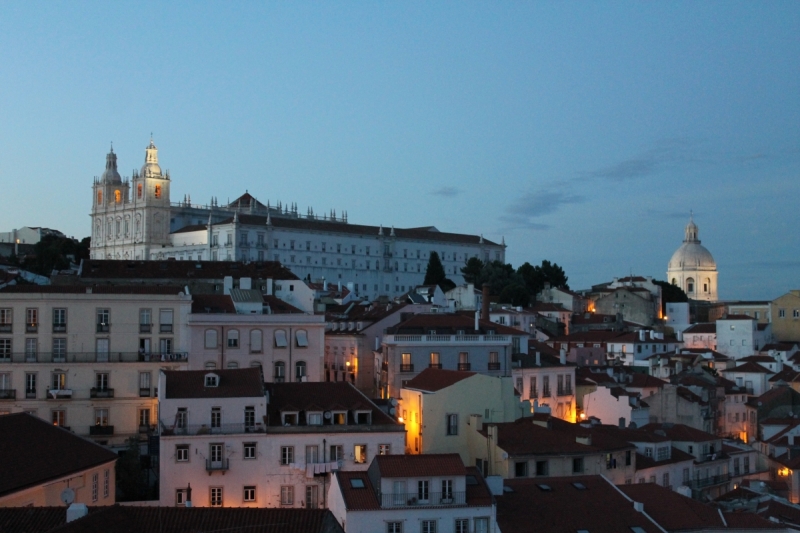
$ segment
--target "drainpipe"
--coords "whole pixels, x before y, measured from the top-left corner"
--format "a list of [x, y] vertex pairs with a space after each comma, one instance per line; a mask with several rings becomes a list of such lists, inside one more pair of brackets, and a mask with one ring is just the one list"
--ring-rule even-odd
[[288, 341], [289, 347], [289, 367], [287, 370], [287, 382], [292, 382], [292, 357], [293, 335], [293, 329], [291, 326], [289, 329], [289, 337]]
[[220, 326], [220, 336], [221, 334], [220, 343], [220, 369], [224, 369], [224, 352], [225, 344], [226, 340], [224, 336], [224, 326]]

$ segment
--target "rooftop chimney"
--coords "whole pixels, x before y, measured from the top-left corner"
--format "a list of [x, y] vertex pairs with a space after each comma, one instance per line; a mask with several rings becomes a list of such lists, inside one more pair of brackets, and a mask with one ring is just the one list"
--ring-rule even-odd
[[489, 320], [489, 300], [490, 284], [484, 283], [482, 287], [482, 298], [481, 319], [485, 320]]
[[88, 514], [88, 508], [86, 504], [80, 503], [73, 503], [68, 507], [67, 511], [67, 515], [66, 522], [68, 523], [83, 517]]

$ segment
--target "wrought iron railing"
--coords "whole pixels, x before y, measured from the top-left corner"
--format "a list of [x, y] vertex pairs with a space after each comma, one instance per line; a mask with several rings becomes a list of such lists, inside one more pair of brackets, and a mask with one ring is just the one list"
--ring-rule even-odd
[[259, 433], [265, 433], [264, 425], [260, 423], [256, 423], [252, 425], [241, 423], [235, 423], [221, 424], [217, 426], [212, 426], [207, 424], [195, 425], [186, 425], [180, 426], [176, 424], [167, 424], [163, 420], [160, 422], [161, 434], [165, 436], [178, 435], [197, 435]]
[[35, 353], [27, 352], [15, 352], [11, 353], [5, 352], [0, 355], [0, 363], [84, 363], [107, 362], [145, 362], [168, 361], [188, 361], [188, 352], [156, 353], [124, 352], [111, 352], [107, 353], [87, 352], [39, 352]]
[[445, 506], [466, 505], [466, 492], [430, 492], [424, 493], [414, 492], [407, 493], [381, 494], [381, 506], [385, 508], [390, 507], [413, 507], [436, 506]]

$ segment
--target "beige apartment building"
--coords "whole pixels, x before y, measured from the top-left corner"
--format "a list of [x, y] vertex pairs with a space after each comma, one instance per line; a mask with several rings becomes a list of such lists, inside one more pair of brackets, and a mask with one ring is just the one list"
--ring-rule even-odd
[[187, 317], [191, 307], [191, 297], [173, 287], [51, 286], [13, 286], [0, 290], [0, 414], [26, 412], [103, 444], [119, 445], [132, 436], [146, 435], [157, 421], [157, 381], [160, 368], [183, 369], [187, 367], [188, 351]]

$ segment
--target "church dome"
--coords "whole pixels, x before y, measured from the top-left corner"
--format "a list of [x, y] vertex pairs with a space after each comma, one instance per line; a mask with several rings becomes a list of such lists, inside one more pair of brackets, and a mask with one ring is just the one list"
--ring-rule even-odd
[[101, 181], [104, 183], [113, 184], [121, 184], [122, 180], [117, 168], [117, 157], [112, 148], [110, 152], [107, 154], [105, 170], [101, 177]]
[[143, 177], [161, 177], [161, 169], [158, 163], [157, 149], [151, 137], [149, 146], [146, 149], [146, 154], [145, 163], [141, 168], [140, 175]]
[[701, 243], [698, 237], [698, 228], [691, 218], [685, 229], [685, 238], [682, 245], [673, 253], [668, 266], [669, 270], [716, 270], [716, 263], [711, 254]]

